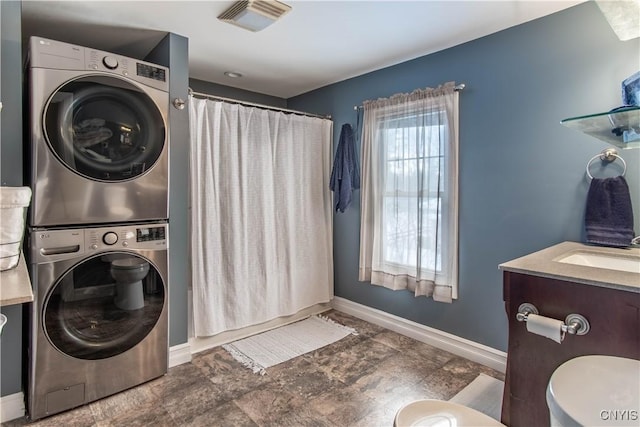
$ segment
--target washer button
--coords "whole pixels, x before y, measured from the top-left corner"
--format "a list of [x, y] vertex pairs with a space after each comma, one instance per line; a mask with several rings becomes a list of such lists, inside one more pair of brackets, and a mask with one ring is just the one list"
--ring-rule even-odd
[[118, 67], [118, 63], [117, 59], [111, 56], [105, 56], [102, 61], [105, 66], [106, 67], [110, 69], [114, 69]]
[[118, 237], [116, 233], [114, 232], [108, 232], [103, 235], [103, 242], [108, 245], [112, 245], [116, 243], [118, 241]]
[[126, 241], [125, 241], [121, 244], [125, 247], [126, 247], [130, 244]]
[[99, 247], [98, 246], [97, 244], [93, 244], [89, 247], [91, 247], [91, 249], [95, 250]]

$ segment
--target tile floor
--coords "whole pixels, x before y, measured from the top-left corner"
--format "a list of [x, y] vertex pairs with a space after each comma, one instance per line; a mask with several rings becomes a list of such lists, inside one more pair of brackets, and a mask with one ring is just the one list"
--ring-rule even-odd
[[426, 398], [449, 399], [482, 373], [504, 380], [504, 375], [499, 372], [388, 330], [336, 311], [329, 311], [326, 315], [338, 322], [356, 329], [360, 335], [351, 335], [333, 344], [268, 369], [265, 376], [255, 374], [235, 361], [225, 350], [219, 347], [194, 355], [192, 362], [171, 368], [167, 375], [137, 387], [79, 408], [32, 423], [20, 419], [1, 424], [8, 427], [26, 426], [179, 426], [392, 426], [396, 411], [410, 401]]

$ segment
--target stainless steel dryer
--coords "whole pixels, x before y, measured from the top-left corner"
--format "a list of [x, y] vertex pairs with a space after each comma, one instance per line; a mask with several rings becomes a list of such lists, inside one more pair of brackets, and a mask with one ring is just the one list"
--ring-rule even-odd
[[30, 183], [33, 193], [29, 221], [31, 227], [127, 222], [168, 219], [168, 148], [169, 70], [165, 67], [97, 50], [31, 36], [29, 54], [28, 82], [30, 101]]
[[148, 224], [74, 229], [41, 230], [32, 232], [28, 239], [34, 296], [30, 317], [30, 338], [28, 408], [30, 419], [37, 419], [75, 407], [124, 390], [165, 374], [168, 367], [168, 273], [167, 268], [168, 226], [165, 222]]

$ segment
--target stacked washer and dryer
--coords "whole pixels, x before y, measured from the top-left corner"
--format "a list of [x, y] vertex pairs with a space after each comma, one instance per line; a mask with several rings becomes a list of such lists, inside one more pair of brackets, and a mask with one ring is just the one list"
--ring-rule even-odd
[[29, 326], [28, 411], [31, 419], [39, 419], [110, 395], [163, 375], [168, 368], [168, 149], [169, 70], [165, 67], [93, 49], [32, 36], [29, 47], [28, 74], [30, 128], [28, 164], [30, 184], [33, 194], [28, 220], [27, 254], [34, 293]]

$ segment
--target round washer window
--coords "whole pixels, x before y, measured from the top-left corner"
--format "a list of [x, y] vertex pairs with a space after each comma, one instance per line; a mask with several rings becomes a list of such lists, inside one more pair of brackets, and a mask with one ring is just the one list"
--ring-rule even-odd
[[48, 143], [59, 160], [72, 170], [86, 177], [103, 181], [121, 181], [131, 179], [143, 174], [153, 166], [160, 156], [165, 144], [166, 131], [163, 118], [154, 102], [136, 86], [120, 78], [100, 75], [84, 77], [65, 83], [50, 97], [44, 112], [44, 130]]
[[[60, 351], [75, 358], [93, 360], [108, 358], [123, 353], [141, 342], [151, 331], [159, 320], [164, 306], [165, 294], [161, 276], [151, 263], [140, 257], [129, 253], [115, 253], [101, 254], [101, 255], [85, 260], [68, 271], [58, 280], [47, 297], [43, 310], [44, 328], [51, 343]], [[128, 283], [127, 278], [141, 279]]]

